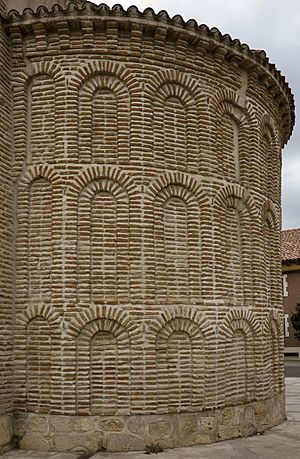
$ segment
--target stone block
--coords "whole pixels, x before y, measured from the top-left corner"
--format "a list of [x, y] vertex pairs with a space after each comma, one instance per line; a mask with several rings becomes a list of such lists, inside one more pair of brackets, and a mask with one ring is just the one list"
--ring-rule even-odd
[[204, 432], [210, 432], [216, 428], [216, 417], [210, 416], [208, 416], [202, 417], [200, 414], [199, 419], [200, 430]]
[[218, 424], [223, 426], [232, 425], [239, 425], [240, 421], [239, 420], [239, 413], [237, 405], [232, 407], [226, 407], [221, 410], [218, 414]]
[[18, 412], [14, 414], [13, 419], [13, 433], [17, 438], [24, 436], [26, 431], [26, 425], [27, 413], [24, 413]]
[[49, 420], [49, 423], [50, 431], [61, 432], [72, 432], [73, 430], [74, 421], [73, 417], [69, 416], [51, 416]]
[[182, 436], [195, 432], [198, 430], [198, 420], [196, 415], [192, 414], [191, 415], [187, 414], [188, 415], [180, 415], [178, 421], [179, 434]]
[[171, 431], [171, 426], [169, 421], [162, 420], [158, 420], [151, 423], [150, 422], [149, 429], [149, 436], [154, 439], [159, 439], [161, 438], [169, 435]]
[[102, 420], [99, 422], [99, 426], [102, 430], [109, 431], [122, 431], [124, 427], [124, 423], [122, 420], [118, 419], [105, 419], [107, 420]]
[[260, 402], [257, 402], [255, 405], [255, 420], [258, 426], [258, 428], [263, 428], [269, 424], [269, 414], [266, 405], [264, 401]]
[[47, 434], [49, 429], [48, 424], [48, 420], [46, 416], [32, 415], [30, 415], [27, 420], [26, 425], [26, 431], [32, 433], [39, 433], [43, 435]]
[[74, 433], [66, 435], [67, 434], [60, 434], [62, 435], [57, 434], [54, 439], [54, 443], [53, 445], [56, 451], [74, 451], [75, 449], [79, 451], [96, 451], [102, 448], [102, 440], [103, 436], [101, 431], [96, 432], [81, 434]]
[[211, 439], [209, 435], [205, 434], [198, 434], [196, 435], [195, 435], [193, 439], [194, 439], [194, 443], [192, 444], [207, 444], [211, 443]]
[[141, 436], [144, 436], [145, 432], [145, 423], [144, 419], [140, 416], [135, 416], [137, 417], [132, 417], [128, 419], [127, 425], [127, 429], [131, 432]]
[[73, 416], [71, 421], [74, 429], [77, 432], [86, 432], [95, 430], [95, 425], [94, 420], [92, 417], [82, 416], [83, 417], [77, 416]]
[[143, 450], [146, 444], [143, 439], [136, 436], [131, 435], [127, 434], [111, 434], [107, 436], [106, 440], [103, 445], [108, 451], [128, 451]]
[[241, 436], [241, 430], [239, 426], [226, 426], [228, 427], [221, 426], [218, 433], [218, 439], [221, 440], [226, 440], [231, 438], [235, 438]]
[[0, 416], [0, 448], [10, 443], [12, 439], [12, 417], [9, 415], [2, 415], [4, 416]]
[[36, 434], [27, 434], [21, 439], [20, 440], [19, 445], [20, 449], [28, 450], [45, 451], [49, 451], [50, 449], [50, 438], [48, 437], [44, 437], [40, 435]]
[[163, 437], [159, 439], [160, 440], [154, 439], [149, 442], [151, 445], [151, 443], [158, 444], [163, 450], [173, 448], [177, 446], [176, 439], [171, 437]]

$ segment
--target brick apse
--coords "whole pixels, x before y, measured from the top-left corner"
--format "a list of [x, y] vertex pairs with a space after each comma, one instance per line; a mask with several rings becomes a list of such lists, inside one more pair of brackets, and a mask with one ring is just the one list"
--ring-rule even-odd
[[168, 447], [206, 443], [262, 431], [285, 419], [280, 244], [280, 189], [281, 149], [290, 136], [294, 121], [293, 97], [286, 81], [262, 51], [255, 51], [219, 31], [176, 16], [172, 20], [164, 10], [156, 15], [150, 7], [142, 13], [135, 7], [123, 8], [61, 2], [61, 5], [7, 12], [3, 2], [0, 29], [1, 51], [0, 97], [1, 135], [1, 232], [0, 443], [2, 452], [13, 443], [24, 449], [64, 451], [128, 450], [141, 449], [152, 442]]

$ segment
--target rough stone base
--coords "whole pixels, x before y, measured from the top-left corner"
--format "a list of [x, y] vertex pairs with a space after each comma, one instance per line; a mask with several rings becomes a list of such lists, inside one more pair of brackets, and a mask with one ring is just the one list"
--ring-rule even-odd
[[197, 413], [187, 414], [121, 416], [75, 416], [41, 415], [30, 413], [16, 413], [14, 421], [14, 433], [19, 439], [19, 448], [24, 449], [47, 451], [82, 452], [90, 451], [95, 452], [104, 449], [111, 451], [123, 451], [142, 450], [151, 443], [159, 443], [162, 448], [169, 448], [205, 444], [236, 437], [247, 436], [263, 431], [285, 420], [285, 400], [284, 391], [270, 399], [251, 403], [212, 410], [205, 410]]
[[12, 420], [12, 415], [1, 415], [0, 418], [0, 455], [9, 450], [12, 448], [12, 439], [13, 435]]

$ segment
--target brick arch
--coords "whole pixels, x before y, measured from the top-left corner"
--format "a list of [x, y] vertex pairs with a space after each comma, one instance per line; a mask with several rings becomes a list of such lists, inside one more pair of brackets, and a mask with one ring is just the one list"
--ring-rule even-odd
[[265, 307], [271, 308], [280, 307], [282, 291], [281, 290], [281, 270], [278, 269], [281, 263], [281, 257], [280, 224], [280, 218], [275, 205], [270, 199], [266, 199], [262, 206], [260, 216], [261, 237], [260, 237], [262, 248], [260, 253], [261, 277], [264, 283], [263, 294], [263, 298], [265, 303]]
[[[211, 239], [210, 230], [200, 223], [211, 220], [211, 201], [203, 191], [199, 182], [192, 177], [180, 172], [168, 172], [157, 177], [145, 191], [145, 218], [152, 222], [146, 229], [148, 235], [147, 239], [148, 244], [145, 248], [146, 253], [152, 253], [153, 257], [146, 255], [147, 266], [152, 269], [147, 270], [147, 282], [148, 288], [157, 301], [164, 303], [169, 296], [168, 302], [174, 303], [189, 302], [188, 297], [193, 301], [199, 301], [203, 288], [210, 289], [209, 280], [205, 286], [201, 284], [201, 260], [209, 256]], [[184, 271], [184, 274], [177, 285], [174, 277], [170, 270], [166, 271], [167, 259], [171, 263], [177, 263], [178, 269], [181, 262], [189, 265]], [[178, 245], [175, 241], [174, 251], [171, 248], [169, 242], [174, 240], [175, 235], [185, 237], [185, 243], [182, 239], [183, 246], [178, 239]], [[175, 227], [172, 223], [175, 218], [179, 218], [175, 234]], [[186, 294], [179, 294], [179, 285], [181, 285]], [[200, 243], [200, 238], [203, 244], [203, 250], [199, 251]], [[190, 280], [185, 283], [186, 276]], [[178, 256], [174, 257], [177, 249]], [[167, 256], [172, 253], [171, 259]], [[187, 287], [191, 281], [190, 289]], [[166, 244], [170, 250], [166, 250]], [[170, 295], [166, 294], [169, 290]]]
[[283, 335], [283, 323], [282, 310], [274, 309], [271, 312], [270, 310], [269, 320], [274, 321], [274, 324], [275, 322], [279, 334], [282, 335]]
[[257, 364], [256, 351], [257, 341], [261, 333], [261, 327], [260, 325], [249, 310], [238, 309], [229, 313], [223, 321], [219, 329], [226, 364], [225, 371], [225, 380], [226, 402], [233, 405], [248, 402], [254, 399], [256, 394], [256, 370]]
[[279, 129], [276, 125], [275, 121], [274, 120], [269, 114], [265, 113], [261, 117], [259, 125], [259, 129], [262, 134], [264, 133], [265, 129], [269, 129], [272, 136], [272, 139], [276, 144], [279, 147], [281, 144], [279, 137]]
[[117, 336], [120, 342], [124, 345], [128, 344], [129, 340], [129, 334], [127, 328], [121, 325], [120, 321], [110, 319], [106, 318], [97, 318], [88, 322], [84, 326], [80, 331], [79, 335], [76, 338], [80, 337], [84, 341], [88, 341], [94, 336], [97, 331], [101, 330], [110, 332]]
[[241, 105], [238, 93], [229, 89], [223, 89], [213, 97], [209, 99], [208, 109], [214, 121], [213, 124], [214, 128], [211, 134], [212, 138], [211, 146], [217, 159], [218, 174], [229, 181], [238, 182], [248, 185], [253, 183], [254, 171], [251, 171], [251, 155], [253, 155], [253, 151], [256, 128], [254, 109], [247, 102], [245, 106]]
[[199, 169], [198, 120], [198, 113], [196, 100], [190, 89], [180, 83], [176, 80], [172, 81], [167, 80], [158, 86], [154, 94], [145, 94], [149, 99], [149, 108], [153, 114], [153, 142], [154, 162], [156, 167], [166, 169], [177, 169], [197, 173]]
[[104, 74], [95, 74], [86, 79], [80, 88], [87, 96], [92, 97], [97, 89], [101, 86], [101, 87], [106, 89], [110, 89], [119, 96], [126, 95], [128, 92], [127, 86], [125, 85], [123, 81], [118, 78], [114, 79], [116, 75]]
[[211, 111], [213, 112], [218, 110], [218, 108], [222, 102], [229, 102], [229, 103], [234, 105], [239, 106], [239, 94], [235, 91], [232, 90], [228, 88], [224, 88], [224, 89], [219, 90], [214, 96], [209, 99], [209, 106]]
[[255, 277], [259, 271], [259, 261], [260, 255], [258, 243], [260, 239], [259, 230], [253, 223], [259, 221], [259, 213], [254, 199], [247, 189], [237, 184], [230, 184], [221, 188], [216, 195], [213, 202], [213, 207], [215, 226], [215, 236], [219, 242], [216, 246], [216, 261], [217, 294], [221, 299], [225, 299], [236, 306], [244, 304], [251, 305], [256, 294], [257, 283], [260, 281]]
[[272, 119], [270, 115], [266, 114], [264, 114], [261, 119], [258, 127], [261, 140], [266, 135], [273, 149], [279, 150], [280, 146], [279, 135], [278, 136], [279, 129], [276, 125], [275, 121]]
[[255, 201], [248, 189], [238, 184], [228, 184], [230, 185], [223, 186], [218, 192], [214, 199], [214, 206], [222, 208], [229, 207], [236, 207], [239, 200], [243, 203], [245, 208], [248, 208], [252, 218], [254, 219], [259, 217], [258, 209]]
[[[101, 306], [91, 306], [88, 303], [88, 307], [80, 312], [71, 319], [68, 329], [68, 339], [73, 342], [75, 339], [77, 352], [79, 351], [80, 355], [76, 368], [77, 380], [82, 380], [82, 384], [78, 385], [76, 391], [76, 410], [78, 414], [82, 413], [101, 414], [109, 415], [116, 414], [130, 414], [131, 407], [130, 386], [126, 381], [131, 379], [138, 370], [142, 357], [143, 359], [144, 337], [142, 332], [141, 325], [131, 318], [129, 312], [119, 307], [109, 305]], [[97, 332], [103, 330], [105, 336], [99, 338], [108, 341], [109, 349], [101, 348], [101, 342], [98, 348], [103, 350], [106, 359], [115, 353], [118, 358], [110, 360], [110, 368], [118, 368], [121, 359], [121, 367], [120, 371], [125, 368], [126, 380], [124, 385], [122, 382], [118, 383], [118, 377], [114, 378], [117, 385], [113, 387], [113, 391], [119, 393], [121, 397], [115, 397], [112, 401], [111, 412], [107, 411], [99, 398], [95, 408], [91, 409], [91, 393], [89, 383], [85, 376], [90, 373], [90, 360], [91, 354], [90, 350], [91, 340]], [[76, 362], [75, 353], [72, 349], [70, 354], [72, 361]], [[135, 358], [132, 358], [133, 351]], [[118, 405], [115, 404], [118, 398]], [[107, 333], [112, 333], [108, 337]]]
[[119, 186], [125, 189], [129, 196], [137, 193], [137, 189], [133, 179], [123, 171], [121, 169], [111, 166], [91, 165], [83, 169], [72, 181], [66, 191], [66, 195], [72, 198], [76, 198], [83, 188], [89, 184], [89, 183], [98, 179], [109, 179], [119, 184]]
[[56, 100], [56, 91], [57, 83], [53, 76], [48, 73], [39, 73], [30, 76], [26, 83], [27, 107], [27, 161], [35, 163], [46, 161], [52, 161], [55, 153], [56, 139], [56, 115], [57, 111]]
[[150, 100], [154, 99], [158, 90], [165, 85], [170, 85], [181, 90], [185, 92], [186, 96], [189, 95], [187, 100], [190, 101], [193, 99], [197, 100], [202, 95], [202, 91], [196, 79], [189, 74], [177, 71], [173, 69], [167, 69], [165, 70], [156, 72], [152, 77], [149, 83], [145, 87], [145, 94]]
[[[206, 393], [205, 388], [206, 343], [201, 329], [198, 323], [191, 319], [185, 317], [178, 311], [172, 311], [169, 317], [164, 318], [163, 323], [152, 325], [152, 340], [153, 338], [156, 354], [156, 385], [158, 409], [158, 413], [162, 410], [165, 412], [189, 412], [192, 406], [199, 411], [203, 406]], [[204, 326], [204, 322], [198, 317], [200, 324]]]
[[35, 180], [41, 178], [45, 178], [51, 183], [56, 186], [63, 184], [60, 175], [55, 171], [51, 165], [45, 163], [43, 164], [33, 165], [28, 167], [25, 173], [20, 177], [19, 184], [19, 188], [23, 189], [27, 187]]
[[272, 318], [270, 322], [271, 348], [272, 354], [271, 359], [272, 365], [273, 385], [272, 383], [273, 389], [273, 393], [277, 393], [281, 391], [284, 387], [284, 373], [283, 369], [284, 365], [283, 358], [283, 349], [281, 335], [282, 337], [282, 320], [280, 324], [276, 319]]
[[154, 201], [155, 205], [160, 206], [165, 205], [166, 201], [173, 197], [176, 197], [186, 202], [188, 206], [198, 205], [197, 199], [193, 193], [189, 189], [184, 186], [172, 183], [160, 190], [158, 194], [155, 196]]
[[[139, 195], [134, 181], [121, 169], [109, 166], [92, 165], [85, 168], [73, 179], [66, 191], [68, 206], [68, 218], [70, 222], [70, 238], [73, 242], [74, 250], [77, 250], [78, 282], [77, 288], [74, 287], [74, 297], [85, 305], [95, 300], [97, 304], [101, 303], [110, 304], [120, 301], [128, 302], [131, 294], [130, 280], [132, 250], [129, 254], [129, 236], [130, 214], [133, 198]], [[95, 276], [93, 283], [89, 274], [91, 260], [102, 260], [103, 248], [107, 251], [108, 258], [104, 261], [109, 264], [107, 272], [100, 271], [94, 262], [93, 269], [94, 275], [106, 281], [95, 283]], [[88, 248], [94, 246], [98, 249], [91, 254]], [[110, 275], [114, 281], [108, 289]], [[83, 246], [78, 243], [82, 238], [86, 241]], [[104, 201], [100, 198], [99, 193], [103, 194]], [[111, 234], [110, 241], [105, 242]], [[121, 285], [128, 287], [122, 289]], [[95, 231], [97, 226], [97, 236]]]
[[[24, 160], [24, 153], [26, 152], [29, 160], [31, 160], [31, 150], [28, 144], [27, 134], [29, 123], [27, 111], [27, 107], [29, 102], [28, 97], [28, 89], [33, 79], [43, 75], [47, 76], [53, 80], [56, 92], [56, 85], [64, 83], [64, 77], [59, 66], [50, 61], [41, 61], [32, 64], [30, 71], [23, 71], [18, 74], [18, 78], [15, 79], [14, 88], [14, 109], [15, 117], [20, 120], [24, 119], [23, 123], [15, 127], [16, 132], [15, 141], [15, 156], [18, 164], [23, 164]], [[56, 130], [57, 124], [54, 119], [53, 143], [51, 152], [49, 154], [45, 154], [45, 145], [40, 145], [39, 150], [43, 155], [46, 161], [52, 160], [54, 144], [56, 137]]]
[[78, 112], [79, 146], [80, 162], [95, 162], [108, 163], [128, 161], [128, 153], [130, 150], [130, 111], [131, 97], [129, 88], [118, 76], [111, 74], [104, 73], [104, 74], [97, 73], [84, 80], [79, 89]]
[[117, 181], [110, 179], [104, 178], [100, 178], [92, 181], [87, 184], [80, 192], [80, 197], [86, 200], [92, 199], [94, 195], [98, 192], [106, 192], [110, 193], [123, 202], [128, 203], [128, 195], [125, 189]]
[[219, 242], [216, 252], [217, 264], [218, 295], [236, 306], [243, 304], [252, 304], [256, 289], [256, 284], [259, 280], [255, 277], [258, 269], [259, 251], [258, 243], [259, 237], [258, 230], [253, 223], [259, 220], [259, 214], [254, 199], [249, 191], [245, 188], [237, 184], [231, 184], [221, 188], [218, 192], [214, 199], [214, 215], [216, 226], [216, 235]]
[[[210, 113], [215, 117], [220, 116], [224, 113], [228, 113], [233, 116], [239, 122], [245, 122], [247, 119], [246, 111], [245, 107], [240, 105], [239, 95], [237, 92], [227, 88], [226, 88], [217, 92], [215, 95], [208, 97], [208, 108]], [[216, 135], [215, 131], [212, 135]]]
[[24, 363], [24, 384], [26, 384], [26, 407], [27, 411], [43, 414], [48, 414], [50, 411], [53, 387], [55, 383], [52, 380], [52, 374], [57, 372], [57, 364], [56, 359], [60, 349], [60, 345], [61, 331], [60, 326], [61, 322], [59, 317], [50, 305], [29, 306], [25, 312], [18, 319], [18, 326], [24, 327], [24, 341], [26, 344], [26, 360]]
[[264, 338], [270, 335], [270, 332], [273, 325], [276, 329], [276, 331], [281, 338], [284, 332], [283, 329], [283, 312], [275, 308], [270, 310], [265, 314], [264, 319], [262, 326], [262, 333], [264, 337]]
[[103, 320], [107, 319], [111, 322], [115, 322], [120, 324], [127, 332], [131, 340], [137, 343], [143, 341], [143, 336], [140, 328], [135, 321], [131, 319], [128, 312], [119, 308], [115, 306], [105, 305], [106, 306], [101, 305], [97, 306], [91, 306], [87, 309], [77, 314], [70, 322], [68, 332], [68, 336], [73, 339], [79, 336], [83, 329], [91, 322], [104, 319]]
[[77, 297], [80, 302], [111, 303], [126, 302], [130, 301], [130, 264], [129, 235], [128, 228], [130, 224], [129, 196], [124, 188], [117, 181], [101, 177], [90, 182], [78, 194], [77, 215], [77, 247], [78, 281]]
[[44, 74], [46, 74], [50, 76], [57, 81], [62, 81], [64, 80], [64, 76], [59, 66], [54, 63], [55, 62], [49, 61], [40, 61], [32, 64], [32, 70], [28, 76], [34, 76]]
[[209, 199], [205, 193], [201, 188], [201, 184], [197, 180], [190, 176], [186, 174], [175, 171], [173, 172], [167, 172], [158, 176], [156, 179], [151, 182], [146, 192], [146, 196], [148, 201], [153, 201], [158, 194], [164, 189], [165, 189], [171, 185], [177, 185], [182, 187], [186, 189], [190, 193], [194, 195], [198, 202], [201, 208], [202, 207], [210, 206], [211, 204]]
[[[134, 130], [134, 123], [131, 119], [131, 114], [136, 96], [140, 97], [142, 91], [141, 84], [130, 69], [127, 68], [122, 64], [106, 60], [94, 60], [84, 64], [79, 69], [77, 73], [70, 78], [69, 89], [71, 91], [74, 104], [78, 105], [77, 117], [73, 123], [78, 126], [80, 132], [80, 120], [84, 117], [85, 126], [83, 130], [83, 136], [79, 135], [79, 141], [80, 161], [87, 162], [115, 163], [120, 164], [127, 164], [130, 159], [131, 150], [130, 143], [130, 136], [131, 130]], [[108, 79], [118, 81], [118, 83], [113, 83], [111, 88], [116, 89], [118, 85], [123, 85], [123, 89], [128, 93], [118, 91], [118, 95], [115, 99], [114, 93], [99, 95], [100, 101], [98, 97], [94, 98], [89, 102], [82, 94], [85, 86], [89, 86], [94, 78], [94, 80]], [[91, 126], [91, 120], [96, 116], [101, 118], [108, 117], [108, 123], [110, 127], [107, 131], [100, 129], [94, 131], [89, 128], [88, 132], [86, 126]], [[82, 104], [85, 104], [82, 111]]]
[[[175, 149], [177, 153], [175, 157], [178, 164], [176, 167], [183, 170], [194, 173], [201, 173], [211, 159], [206, 153], [210, 135], [208, 127], [203, 125], [202, 118], [207, 116], [207, 96], [199, 82], [193, 75], [171, 69], [167, 69], [157, 72], [150, 77], [149, 81], [145, 86], [145, 103], [147, 106], [147, 111], [156, 113], [161, 112], [164, 116], [157, 119], [155, 126], [151, 120], [147, 128], [154, 131], [153, 140], [151, 144], [151, 150], [157, 163], [157, 167], [167, 168], [168, 164], [167, 158], [175, 155], [167, 155], [163, 158], [159, 157], [159, 149], [167, 150], [163, 147], [165, 127], [163, 125], [170, 118], [166, 117], [167, 114], [171, 115], [170, 106], [167, 107], [167, 113], [162, 103], [166, 98], [175, 96], [180, 99], [182, 103], [181, 112], [181, 119], [185, 119], [185, 123], [181, 124], [176, 123], [178, 133], [182, 132], [183, 138], [182, 146], [176, 144]], [[170, 133], [170, 139], [167, 139], [167, 148], [172, 137]], [[169, 161], [170, 169], [174, 168], [174, 165]], [[203, 151], [200, 151], [204, 143], [206, 147]], [[188, 139], [184, 143], [184, 136]], [[172, 109], [175, 110], [176, 106], [175, 104]], [[201, 132], [201, 137], [197, 134]], [[157, 107], [154, 107], [156, 101]], [[177, 103], [178, 110], [180, 108]]]
[[265, 347], [265, 359], [264, 363], [267, 380], [267, 386], [268, 394], [270, 397], [283, 390], [284, 388], [284, 373], [283, 368], [284, 368], [283, 345], [283, 320], [282, 313], [275, 309], [272, 309], [266, 317], [263, 326], [263, 331]]
[[[49, 302], [52, 296], [52, 284], [54, 260], [53, 255], [53, 240], [57, 239], [53, 231], [53, 215], [60, 211], [62, 195], [62, 186], [61, 177], [47, 164], [30, 166], [25, 173], [20, 179], [18, 189], [18, 229], [20, 234], [28, 240], [24, 245], [24, 239], [21, 240], [17, 239], [16, 251], [17, 263], [16, 273], [18, 285], [23, 287], [23, 292], [27, 291], [27, 296], [35, 298], [35, 301]], [[34, 239], [34, 244], [30, 243], [32, 236]]]
[[259, 135], [261, 170], [261, 184], [260, 191], [268, 198], [276, 202], [278, 202], [280, 195], [280, 191], [279, 186], [281, 169], [280, 171], [281, 159], [280, 154], [281, 144], [278, 133], [279, 129], [276, 125], [274, 120], [268, 114], [264, 114], [259, 125]]
[[29, 323], [37, 317], [42, 317], [50, 323], [51, 329], [58, 331], [60, 326], [61, 320], [59, 316], [51, 305], [47, 304], [42, 304], [32, 305], [28, 307], [23, 311], [19, 314], [17, 314], [16, 321], [19, 325], [23, 327], [27, 327]]
[[114, 415], [120, 413], [130, 414], [131, 402], [131, 370], [132, 366], [131, 345], [131, 341], [127, 327], [120, 323], [120, 317], [114, 320], [109, 318], [107, 313], [105, 317], [95, 318], [89, 317], [88, 321], [80, 331], [76, 338], [76, 414], [105, 415]]
[[48, 75], [56, 81], [64, 81], [64, 76], [62, 72], [60, 67], [52, 61], [40, 61], [32, 63], [31, 70], [29, 71], [23, 71], [18, 74], [18, 85], [25, 87], [27, 80], [35, 76], [44, 75]]
[[262, 220], [263, 224], [264, 222], [268, 224], [269, 226], [274, 228], [278, 231], [280, 231], [280, 218], [278, 214], [278, 210], [276, 208], [275, 204], [269, 199], [267, 199], [263, 204], [261, 211]]
[[248, 337], [252, 336], [257, 337], [262, 335], [262, 327], [258, 320], [253, 312], [248, 309], [244, 308], [236, 308], [225, 315], [225, 317], [219, 326], [219, 334], [222, 339], [227, 339], [239, 328], [243, 330]]
[[87, 63], [80, 67], [77, 74], [73, 75], [70, 81], [71, 86], [79, 91], [80, 87], [90, 78], [98, 75], [108, 75], [117, 77], [127, 86], [129, 91], [135, 90], [140, 88], [140, 84], [131, 71], [121, 64], [111, 61], [106, 60], [102, 60], [92, 61]]
[[152, 215], [152, 236], [155, 259], [155, 293], [157, 301], [172, 304], [199, 300], [201, 293], [201, 280], [200, 275], [201, 255], [199, 251], [201, 235], [200, 216], [200, 207], [196, 197], [187, 187], [177, 184], [171, 183], [156, 194], [149, 206], [149, 211]]
[[214, 336], [215, 332], [213, 327], [207, 317], [203, 313], [196, 309], [188, 306], [176, 306], [171, 308], [167, 308], [149, 324], [148, 337], [149, 335], [149, 342], [155, 343], [156, 338], [160, 331], [165, 328], [167, 324], [174, 321], [175, 319], [178, 320], [182, 319], [183, 323], [190, 324], [194, 324], [193, 326], [197, 327], [198, 332], [207, 340]]
[[59, 358], [61, 333], [61, 321], [59, 316], [50, 304], [40, 304], [28, 306], [25, 310], [16, 313], [15, 335], [16, 347], [16, 380], [20, 387], [26, 387], [26, 398], [23, 394], [19, 394], [19, 406], [28, 411], [43, 414], [49, 413], [51, 405], [51, 397], [53, 386], [57, 383], [50, 380], [53, 373], [57, 374], [57, 358]]
[[[240, 134], [242, 137], [242, 141], [250, 143], [249, 135], [250, 133], [250, 125], [251, 121], [252, 121], [245, 108], [240, 106], [239, 102], [238, 104], [233, 98], [231, 99], [225, 99], [220, 102], [216, 107], [212, 104], [213, 109], [215, 110], [214, 113], [218, 121], [220, 121], [221, 117], [226, 114], [230, 116], [236, 123], [240, 129]], [[217, 141], [217, 133], [215, 130], [213, 133], [213, 142]]]
[[52, 383], [51, 379], [53, 370], [53, 331], [48, 320], [43, 315], [39, 315], [32, 318], [26, 325], [26, 333], [25, 337], [26, 347], [25, 377], [26, 393], [26, 410], [31, 412], [48, 414], [50, 412], [51, 402]]
[[[211, 113], [223, 113], [224, 109], [229, 111], [230, 113], [234, 114], [235, 118], [240, 121], [248, 120], [250, 124], [256, 124], [255, 117], [255, 111], [253, 107], [247, 101], [242, 105], [240, 101], [240, 97], [239, 93], [228, 88], [225, 88], [220, 90], [212, 96], [208, 96], [208, 108]], [[236, 113], [233, 112], [234, 108], [238, 109]]]
[[160, 85], [157, 89], [154, 95], [153, 94], [153, 99], [157, 98], [158, 94], [162, 100], [166, 100], [170, 97], [175, 97], [180, 100], [182, 104], [186, 106], [188, 109], [193, 110], [195, 106], [195, 99], [193, 95], [189, 89], [176, 82], [171, 81], [167, 81]]

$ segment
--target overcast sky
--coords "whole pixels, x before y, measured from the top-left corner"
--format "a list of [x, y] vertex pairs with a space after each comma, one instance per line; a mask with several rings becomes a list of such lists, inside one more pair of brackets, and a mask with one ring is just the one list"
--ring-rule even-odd
[[[247, 43], [251, 48], [264, 49], [270, 59], [284, 75], [289, 83], [296, 99], [300, 99], [300, 0], [180, 0], [159, 0], [113, 1], [107, 0], [106, 2], [110, 7], [119, 2], [125, 9], [134, 4], [142, 11], [147, 7], [151, 7], [157, 12], [164, 9], [172, 16], [179, 13], [186, 20], [192, 18], [211, 27], [217, 27], [223, 34], [228, 33], [234, 38], [238, 38], [243, 42]], [[283, 219], [282, 224], [284, 229], [300, 227], [300, 130], [296, 124], [292, 137], [283, 152]]]

